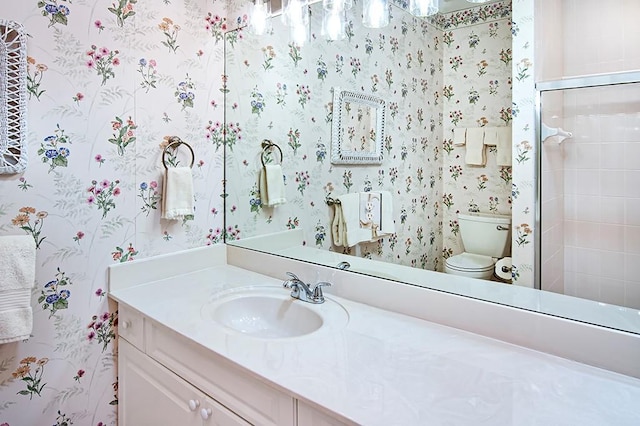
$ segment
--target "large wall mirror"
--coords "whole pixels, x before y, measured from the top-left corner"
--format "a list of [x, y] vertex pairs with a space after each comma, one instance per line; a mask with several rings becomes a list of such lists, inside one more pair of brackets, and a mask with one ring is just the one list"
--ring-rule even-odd
[[[485, 4], [479, 17], [443, 27], [443, 19], [419, 19], [393, 5], [390, 25], [382, 29], [364, 28], [360, 21], [362, 2], [354, 2], [344, 40], [326, 41], [321, 34], [322, 4], [311, 5], [311, 38], [304, 46], [290, 41], [290, 33], [278, 16], [271, 19], [272, 31], [264, 36], [233, 32], [226, 33], [225, 66], [226, 199], [225, 219], [229, 243], [298, 259], [431, 288], [640, 334], [640, 316], [636, 309], [496, 281], [459, 279], [454, 275], [444, 275], [447, 259], [464, 252], [467, 246], [461, 236], [460, 216], [480, 213], [507, 220], [495, 226], [514, 230], [511, 244], [536, 244], [525, 229], [510, 225], [513, 166], [501, 161], [498, 146], [486, 146], [482, 165], [469, 164], [465, 159], [467, 146], [453, 143], [457, 129], [509, 127], [512, 116], [511, 3], [507, 1]], [[380, 145], [383, 157], [379, 162], [352, 164], [333, 162], [334, 87], [384, 100], [385, 110], [384, 135]], [[395, 234], [351, 247], [335, 246], [332, 239], [333, 208], [327, 201], [343, 194], [384, 191], [392, 194]], [[260, 202], [259, 178], [263, 139], [273, 141], [282, 151], [281, 167], [284, 178], [284, 204], [268, 207]], [[456, 2], [466, 8], [471, 4]], [[509, 258], [508, 247], [503, 256]]]

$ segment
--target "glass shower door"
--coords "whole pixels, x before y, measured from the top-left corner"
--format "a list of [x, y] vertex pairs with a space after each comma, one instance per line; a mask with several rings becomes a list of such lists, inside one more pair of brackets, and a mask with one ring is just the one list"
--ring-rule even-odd
[[564, 80], [539, 84], [539, 125], [538, 212], [540, 219], [537, 252], [539, 289], [616, 305], [640, 309], [640, 92], [639, 73], [616, 74]]

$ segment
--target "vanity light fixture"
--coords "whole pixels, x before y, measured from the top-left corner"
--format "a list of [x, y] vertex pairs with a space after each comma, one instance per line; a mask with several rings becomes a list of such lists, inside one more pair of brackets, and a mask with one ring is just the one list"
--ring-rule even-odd
[[426, 17], [434, 15], [438, 13], [439, 9], [438, 4], [439, 0], [410, 0], [409, 7], [409, 11], [413, 16], [420, 17]]
[[343, 40], [346, 36], [346, 11], [342, 10], [335, 10], [325, 10], [323, 14], [321, 34], [326, 40], [331, 41]]
[[290, 40], [298, 46], [303, 46], [309, 39], [310, 31], [309, 5], [308, 0], [282, 0], [282, 12], [281, 19], [284, 24], [289, 27], [290, 36]]
[[388, 0], [364, 0], [363, 5], [363, 10], [362, 25], [368, 28], [383, 28], [389, 24], [390, 17]]
[[249, 21], [248, 28], [251, 34], [258, 35], [263, 35], [270, 31], [271, 4], [271, 0], [253, 0], [249, 15]]
[[323, 9], [328, 11], [337, 9], [347, 11], [345, 10], [350, 10], [353, 6], [353, 0], [322, 0]]
[[323, 14], [321, 31], [321, 35], [327, 40], [332, 41], [341, 40], [346, 37], [346, 26], [347, 20], [345, 12], [353, 6], [352, 0], [323, 0]]

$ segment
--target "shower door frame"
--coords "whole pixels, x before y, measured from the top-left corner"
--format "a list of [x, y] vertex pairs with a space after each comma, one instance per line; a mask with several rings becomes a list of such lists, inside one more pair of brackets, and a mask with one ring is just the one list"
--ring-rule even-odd
[[541, 216], [542, 210], [542, 146], [543, 142], [541, 133], [542, 125], [542, 94], [548, 92], [598, 87], [640, 83], [640, 71], [598, 74], [538, 82], [535, 85], [536, 92], [535, 99], [536, 174], [536, 187], [534, 237], [534, 267], [533, 276], [535, 289], [542, 290], [541, 278], [542, 274], [542, 264], [541, 260], [542, 242]]

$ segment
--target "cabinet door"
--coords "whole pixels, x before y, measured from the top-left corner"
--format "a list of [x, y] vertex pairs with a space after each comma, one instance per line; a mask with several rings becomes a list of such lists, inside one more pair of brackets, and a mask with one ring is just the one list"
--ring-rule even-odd
[[203, 420], [202, 423], [203, 426], [251, 426], [250, 424], [230, 410], [220, 404], [216, 401], [210, 398], [206, 398], [205, 402], [200, 410], [200, 414]]
[[244, 420], [211, 399], [191, 385], [141, 352], [124, 340], [119, 338], [119, 404], [118, 413], [120, 426], [166, 425], [171, 426], [225, 426], [248, 425]]

